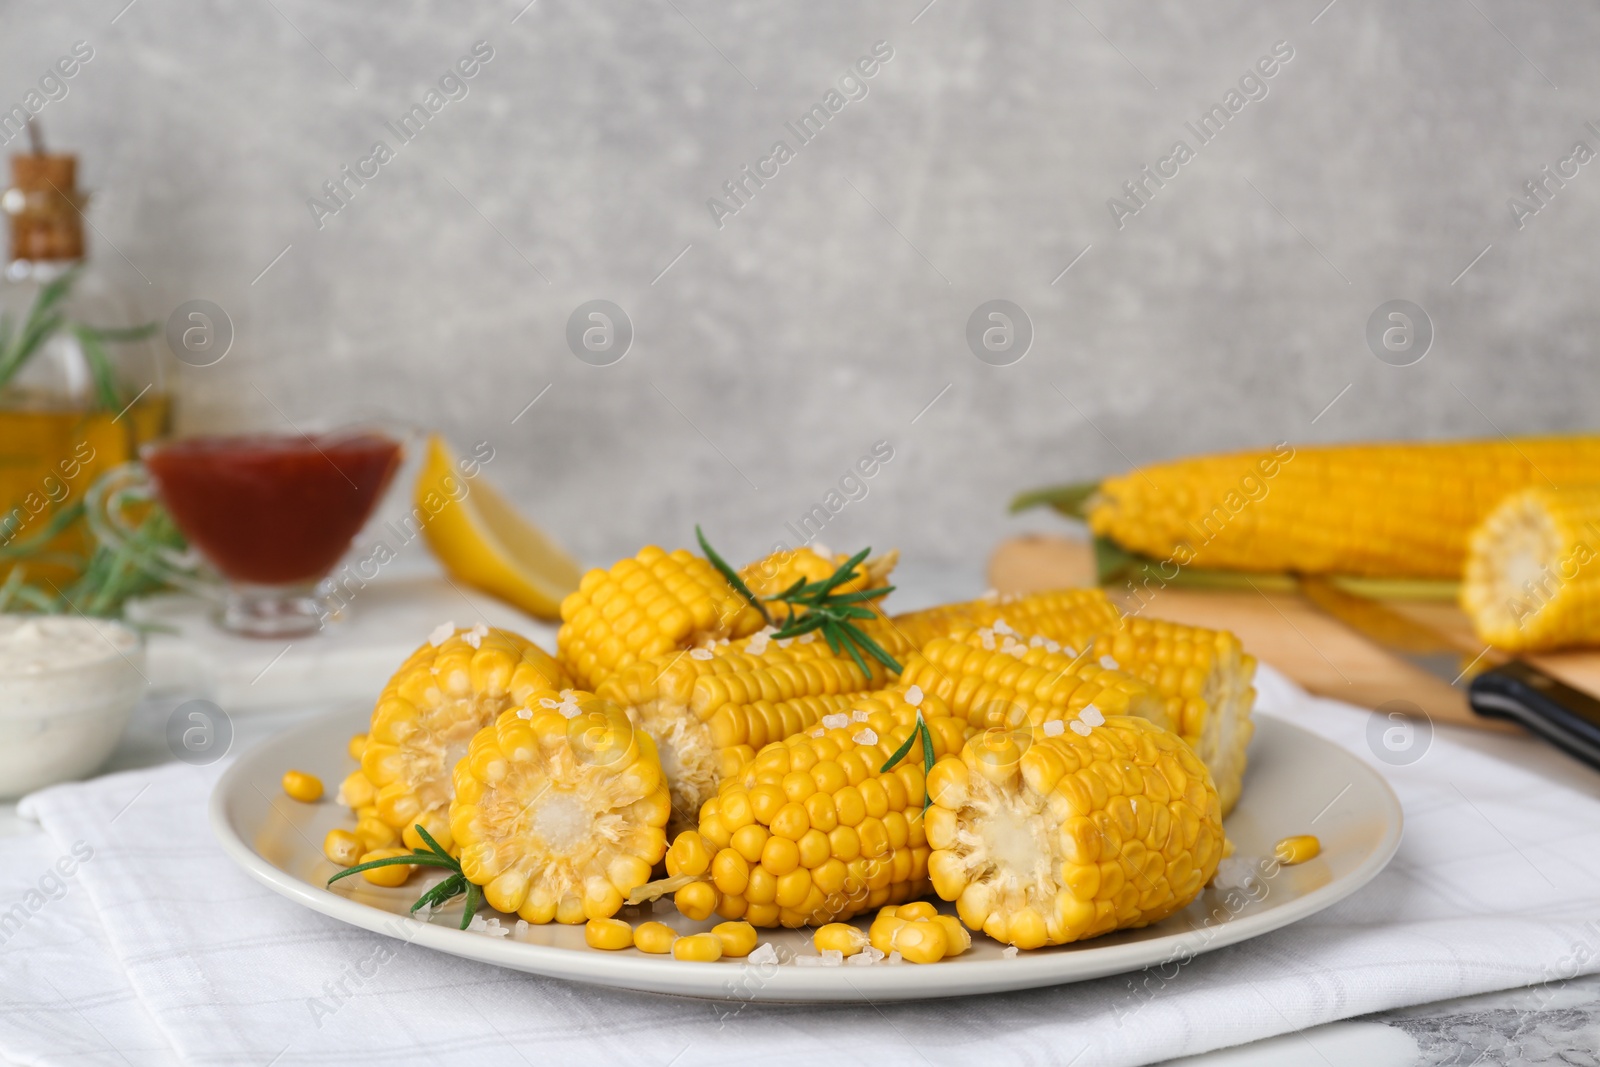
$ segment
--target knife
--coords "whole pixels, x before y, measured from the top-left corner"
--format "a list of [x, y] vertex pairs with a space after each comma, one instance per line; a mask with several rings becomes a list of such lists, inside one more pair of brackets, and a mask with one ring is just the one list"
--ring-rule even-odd
[[1299, 589], [1314, 606], [1410, 664], [1466, 692], [1469, 706], [1478, 716], [1515, 721], [1582, 762], [1600, 771], [1600, 700], [1568, 685], [1526, 660], [1512, 657], [1491, 648], [1471, 658], [1445, 636], [1377, 601], [1347, 591], [1322, 578], [1300, 576]]

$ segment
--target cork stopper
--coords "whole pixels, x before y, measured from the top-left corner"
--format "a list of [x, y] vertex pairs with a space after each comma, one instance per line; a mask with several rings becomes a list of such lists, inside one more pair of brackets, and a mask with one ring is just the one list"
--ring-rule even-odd
[[36, 153], [14, 155], [11, 159], [12, 186], [4, 193], [3, 206], [11, 218], [11, 260], [46, 261], [76, 260], [84, 257], [84, 238], [81, 208], [84, 199], [76, 187], [76, 155]]

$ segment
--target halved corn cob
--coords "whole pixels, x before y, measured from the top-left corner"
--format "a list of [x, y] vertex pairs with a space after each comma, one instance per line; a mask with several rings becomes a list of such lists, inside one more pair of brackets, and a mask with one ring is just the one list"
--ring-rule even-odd
[[1008, 727], [1074, 720], [1092, 707], [1089, 718], [1134, 714], [1169, 729], [1174, 725], [1164, 698], [1147, 682], [1089, 658], [1052, 651], [1036, 637], [1033, 645], [1011, 632], [985, 628], [952, 637], [937, 637], [907, 658], [897, 689], [904, 690], [913, 685], [943, 701], [953, 713], [975, 728]]
[[763, 643], [755, 653], [748, 641], [711, 650], [698, 649], [641, 660], [619, 670], [600, 686], [599, 695], [626, 709], [656, 743], [673, 797], [673, 832], [693, 826], [701, 805], [713, 795], [722, 780], [738, 774], [762, 746], [810, 728], [825, 716], [847, 709], [855, 695], [885, 685], [887, 672], [875, 660], [867, 659], [868, 676], [848, 657], [836, 655], [813, 633], [802, 639]]
[[1232, 633], [1133, 616], [1118, 630], [1096, 638], [1090, 653], [1151, 684], [1165, 698], [1174, 729], [1192, 748], [1211, 774], [1226, 816], [1239, 799], [1249, 743], [1253, 735], [1254, 679], [1256, 663]]
[[[413, 827], [420, 822], [447, 850], [450, 846], [447, 811], [453, 792], [452, 771], [474, 735], [508, 707], [520, 706], [543, 695], [551, 696], [570, 683], [555, 660], [531, 642], [507, 630], [479, 628], [457, 630], [417, 649], [389, 681], [377, 701], [360, 758], [361, 770], [344, 782], [340, 795], [360, 813], [370, 807], [377, 834], [386, 826], [413, 847], [424, 846]], [[367, 847], [380, 847], [391, 842], [374, 840]]]
[[1508, 493], [1540, 484], [1575, 485], [1600, 482], [1600, 436], [1554, 436], [1514, 439], [1290, 447], [1189, 458], [1146, 467], [1102, 481], [1086, 506], [1090, 529], [1127, 549], [1184, 566], [1266, 572], [1327, 573], [1373, 577], [1458, 579], [1465, 565], [1469, 533]]
[[992, 627], [1002, 620], [1024, 635], [1040, 632], [1029, 624], [1038, 616], [1050, 620], [1052, 632], [1048, 636], [1070, 649], [1069, 655], [1083, 651], [1094, 636], [1115, 629], [1120, 623], [1121, 613], [1099, 588], [1072, 588], [1031, 594], [993, 595], [974, 600], [893, 616], [889, 622], [911, 646], [919, 648], [934, 638], [978, 628]]
[[[712, 913], [764, 927], [818, 925], [927, 894], [927, 847], [922, 830], [924, 760], [921, 740], [887, 773], [881, 767], [916, 728], [918, 709], [893, 690], [857, 698], [841, 725], [829, 721], [815, 729], [766, 746], [738, 778], [724, 781], [716, 796], [702, 806], [698, 830], [678, 835], [667, 855], [668, 875], [702, 878], [677, 890], [675, 901], [681, 912], [699, 920]], [[943, 714], [937, 698], [924, 697], [921, 704], [936, 758], [958, 748], [968, 731], [965, 721]]]
[[1540, 486], [1514, 494], [1497, 506], [1473, 533], [1460, 600], [1481, 639], [1507, 650], [1530, 651], [1600, 643], [1600, 534], [1600, 485], [1562, 489]]
[[[820, 546], [803, 546], [797, 549], [778, 551], [739, 570], [739, 576], [756, 596], [764, 598], [778, 595], [786, 591], [797, 581], [820, 582], [825, 580], [850, 559], [847, 554], [832, 555]], [[834, 588], [839, 595], [883, 587], [898, 560], [898, 550], [891, 550], [881, 556], [867, 559], [857, 567], [855, 576]], [[778, 606], [774, 608], [781, 618], [792, 609], [788, 606]], [[803, 617], [808, 611], [804, 606], [795, 606], [792, 613]], [[878, 597], [864, 605], [873, 609], [882, 600]]]
[[558, 701], [545, 697], [528, 707], [509, 709], [473, 737], [465, 757], [456, 765], [449, 821], [465, 878], [483, 887], [485, 900], [495, 909], [516, 914], [531, 923], [577, 923], [614, 915], [630, 891], [645, 883], [665, 851], [669, 796], [652, 741], [614, 705], [588, 694], [569, 691]]
[[613, 672], [638, 660], [683, 649], [708, 640], [744, 637], [764, 627], [765, 619], [705, 560], [681, 549], [669, 553], [656, 546], [647, 546], [634, 557], [623, 559], [608, 569], [593, 569], [583, 576], [578, 590], [562, 600], [557, 654], [578, 687], [592, 691]]
[[985, 731], [968, 741], [957, 758], [941, 760], [930, 773], [926, 836], [933, 849], [927, 870], [940, 897], [956, 902], [962, 922], [999, 940], [1025, 949], [1066, 943], [1156, 921], [1187, 905], [1211, 878], [1224, 849], [1219, 800], [1205, 768], [1176, 735], [1140, 718], [1116, 715], [1082, 735], [1053, 726]]

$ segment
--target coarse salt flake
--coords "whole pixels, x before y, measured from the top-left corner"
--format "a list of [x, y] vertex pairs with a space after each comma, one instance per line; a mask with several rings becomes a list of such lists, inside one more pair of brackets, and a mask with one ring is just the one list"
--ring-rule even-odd
[[996, 633], [1004, 635], [1012, 635], [1017, 632], [1003, 619], [999, 619], [994, 624], [993, 629]]
[[515, 937], [520, 938], [527, 934], [532, 925], [526, 920], [522, 919], [518, 919], [513, 928], [513, 933]]
[[429, 636], [429, 642], [431, 646], [437, 648], [452, 637], [457, 630], [453, 621], [446, 621], [434, 629]]
[[1107, 669], [1117, 669], [1119, 665], [1117, 661], [1109, 655], [1102, 655], [1099, 660], [1100, 665]]
[[545, 697], [541, 697], [538, 702], [541, 706], [547, 709], [554, 710], [560, 706], [560, 701], [553, 698]]
[[773, 945], [769, 942], [762, 944], [747, 955], [746, 964], [756, 965], [775, 964], [780, 963], [778, 955]]
[[526, 720], [531, 720], [533, 714], [531, 708], [520, 708], [516, 713], [517, 717]]
[[798, 639], [801, 644], [807, 644], [815, 642], [817, 639], [817, 634], [814, 632], [808, 632], [800, 637]]
[[689, 651], [690, 657], [697, 660], [708, 661], [713, 659], [714, 655], [709, 649], [701, 648], [696, 648]]
[[856, 954], [846, 959], [845, 964], [849, 966], [872, 966], [884, 958], [883, 952], [869, 945]]
[[1091, 732], [1091, 728], [1081, 721], [1075, 720], [1070, 725], [1070, 729], [1075, 733], [1081, 736], [1089, 736]]
[[794, 642], [795, 638], [782, 638], [776, 639], [775, 643], [782, 649], [787, 649]]
[[578, 715], [580, 710], [578, 704], [574, 701], [569, 702], [563, 702], [557, 709], [560, 714], [565, 718], [570, 720], [574, 718]]
[[822, 726], [827, 729], [843, 729], [847, 727], [851, 721], [849, 716], [841, 712], [824, 716], [821, 720]]
[[1016, 958], [1019, 951], [1018, 947], [1013, 945], [1005, 948], [1002, 952], [1003, 958], [1012, 959]]
[[924, 693], [919, 685], [913, 684], [906, 691], [904, 695], [905, 702], [909, 705], [915, 707], [919, 707], [924, 699]]
[[511, 932], [502, 926], [498, 918], [490, 918], [486, 919], [480, 915], [475, 915], [467, 928], [469, 932], [477, 932], [491, 937], [500, 938], [505, 937]]
[[474, 631], [470, 631], [462, 635], [465, 642], [475, 650], [481, 647], [482, 636]]
[[1059, 736], [1065, 732], [1065, 724], [1059, 720], [1053, 720], [1043, 723], [1043, 733], [1048, 737], [1054, 737]]
[[1075, 651], [1053, 640], [1047, 640], [1044, 646], [1048, 652], [1055, 653], [1063, 653], [1070, 656], [1076, 656]]
[[1085, 706], [1079, 714], [1079, 719], [1091, 727], [1104, 725], [1106, 719], [1097, 707], [1092, 703]]
[[1045, 647], [1047, 642], [1046, 639], [1039, 635], [1034, 635], [1029, 640], [1029, 646], [1034, 648]]
[[869, 713], [861, 709], [853, 709], [850, 715], [850, 721], [858, 723], [863, 723], [869, 721]]
[[887, 957], [886, 962], [891, 965], [897, 965], [903, 963], [903, 955], [897, 950], [891, 952]]
[[875, 745], [878, 741], [878, 735], [869, 727], [863, 729], [853, 736], [852, 740], [859, 745]]

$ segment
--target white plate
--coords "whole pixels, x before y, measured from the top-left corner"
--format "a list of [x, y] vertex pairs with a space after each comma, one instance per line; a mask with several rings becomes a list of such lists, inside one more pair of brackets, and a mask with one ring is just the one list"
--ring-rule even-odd
[[[425, 924], [403, 918], [422, 888], [438, 878], [417, 874], [407, 886], [384, 890], [354, 876], [325, 889], [325, 880], [339, 869], [321, 855], [320, 843], [329, 828], [348, 827], [351, 813], [329, 800], [309, 806], [285, 798], [278, 783], [289, 767], [318, 774], [333, 792], [355, 765], [345, 752], [348, 736], [365, 728], [365, 716], [347, 711], [318, 719], [263, 743], [240, 757], [219, 781], [211, 801], [211, 823], [226, 852], [254, 878], [294, 901], [350, 924], [447, 953], [507, 968], [619, 988], [719, 999], [775, 1001], [842, 1001], [931, 998], [1033, 988], [1083, 980], [1169, 963], [1270, 932], [1327, 907], [1361, 888], [1385, 866], [1398, 848], [1403, 818], [1399, 802], [1383, 778], [1346, 750], [1284, 720], [1259, 715], [1242, 800], [1225, 824], [1239, 859], [1269, 857], [1276, 839], [1314, 831], [1324, 846], [1317, 860], [1281, 868], [1250, 890], [1209, 888], [1188, 908], [1153, 926], [1005, 958], [1001, 946], [978, 934], [967, 954], [938, 964], [814, 967], [686, 962], [636, 951], [608, 952], [587, 948], [581, 927], [550, 925], [502, 938], [458, 930], [460, 900]], [[712, 923], [687, 921], [667, 900], [622, 912], [631, 923], [654, 917], [685, 933], [708, 929]], [[761, 931], [784, 955], [816, 955], [807, 931]], [[500, 916], [508, 929], [516, 918]]]

